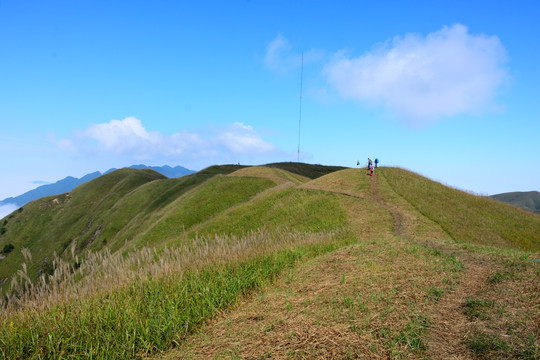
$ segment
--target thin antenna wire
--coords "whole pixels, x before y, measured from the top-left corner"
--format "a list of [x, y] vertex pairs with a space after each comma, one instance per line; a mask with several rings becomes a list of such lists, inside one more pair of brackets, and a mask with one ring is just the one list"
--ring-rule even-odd
[[300, 150], [300, 134], [301, 126], [302, 110], [302, 106], [303, 78], [303, 53], [302, 51], [301, 69], [301, 73], [300, 92], [300, 97], [299, 116], [298, 135], [298, 143], [297, 158], [297, 162], [299, 162]]

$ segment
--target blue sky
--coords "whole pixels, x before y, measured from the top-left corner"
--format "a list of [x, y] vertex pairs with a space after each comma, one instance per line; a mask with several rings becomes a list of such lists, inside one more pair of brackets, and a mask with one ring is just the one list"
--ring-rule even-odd
[[263, 0], [241, 1], [60, 1], [0, 0], [0, 152], [1, 156], [0, 199], [21, 194], [43, 183], [134, 164], [184, 166], [193, 170], [224, 163], [258, 164], [297, 160], [300, 111], [300, 78], [303, 53], [303, 75], [299, 157], [302, 162], [356, 167], [357, 160], [379, 157], [381, 164], [404, 167], [451, 186], [480, 194], [540, 190], [540, 93], [540, 28], [537, 24], [540, 5], [537, 1], [267, 1]]

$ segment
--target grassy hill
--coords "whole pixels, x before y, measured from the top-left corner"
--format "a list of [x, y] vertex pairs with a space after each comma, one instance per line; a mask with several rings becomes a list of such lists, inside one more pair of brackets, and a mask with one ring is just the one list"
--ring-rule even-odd
[[[0, 313], [0, 358], [151, 358], [448, 358], [457, 354], [463, 358], [540, 358], [539, 263], [532, 260], [540, 258], [540, 217], [491, 199], [460, 192], [400, 168], [380, 168], [372, 178], [363, 170], [284, 162], [257, 167], [229, 165], [212, 167], [179, 179], [167, 179], [154, 172], [125, 169], [103, 176], [59, 197], [39, 199], [6, 219], [0, 245], [13, 244], [15, 248], [0, 262], [0, 277], [15, 274], [17, 280], [6, 282]], [[36, 280], [39, 269], [50, 273]]]
[[539, 217], [524, 211], [481, 196], [477, 196], [447, 187], [406, 170], [396, 169], [389, 171], [384, 170], [382, 174], [393, 190], [405, 199], [423, 215], [439, 224], [455, 241], [475, 244], [535, 251], [540, 251], [540, 221]]
[[497, 200], [501, 201], [538, 214], [540, 214], [540, 192], [536, 191], [531, 191], [529, 192], [516, 192], [504, 193], [492, 195], [490, 197]]
[[186, 192], [218, 174], [227, 174], [240, 168], [233, 165], [208, 167], [198, 173], [175, 179], [169, 179], [152, 170], [120, 169], [79, 186], [70, 193], [56, 196], [46, 197], [30, 203], [2, 220], [2, 228], [0, 238], [0, 250], [9, 244], [15, 248], [1, 260], [0, 277], [4, 292], [10, 286], [8, 281], [25, 260], [21, 250], [28, 249], [32, 255], [32, 262], [28, 264], [28, 273], [31, 279], [36, 279], [39, 273], [45, 272], [52, 273], [54, 254], [68, 254], [73, 246], [76, 254], [82, 254], [87, 250], [97, 251], [105, 247], [117, 250], [148, 225], [151, 220], [170, 203]]
[[[27, 249], [32, 255], [34, 261], [28, 263], [28, 273], [32, 279], [37, 278], [38, 274], [44, 272], [52, 274], [55, 254], [62, 254], [74, 243], [79, 252], [87, 248], [100, 249], [104, 240], [99, 236], [108, 229], [102, 226], [114, 209], [115, 203], [122, 200], [137, 188], [145, 184], [165, 177], [153, 171], [124, 169], [101, 177], [77, 187], [72, 193], [42, 198], [28, 204], [3, 220], [4, 233], [0, 237], [0, 245], [10, 244], [15, 248], [1, 261], [0, 272], [0, 279], [10, 278], [15, 271], [25, 261], [22, 250]], [[4, 291], [9, 284], [7, 281], [4, 285]]]

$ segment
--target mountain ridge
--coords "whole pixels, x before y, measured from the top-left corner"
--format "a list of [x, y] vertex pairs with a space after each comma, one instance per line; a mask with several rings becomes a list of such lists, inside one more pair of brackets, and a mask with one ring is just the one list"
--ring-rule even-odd
[[[0, 317], [0, 338], [7, 358], [43, 357], [53, 353], [74, 357], [128, 358], [153, 357], [178, 347], [179, 352], [167, 354], [176, 359], [193, 343], [194, 358], [220, 358], [214, 349], [224, 349], [241, 357], [288, 358], [292, 350], [316, 358], [359, 358], [396, 357], [445, 359], [458, 352], [465, 358], [523, 358], [520, 354], [537, 354], [534, 325], [538, 323], [538, 263], [534, 261], [540, 254], [540, 217], [490, 198], [462, 192], [401, 168], [381, 168], [371, 177], [362, 169], [325, 167], [320, 165], [289, 163], [272, 166], [218, 165], [172, 180], [150, 169], [118, 169], [80, 186], [69, 193], [35, 200], [0, 222], [0, 250], [5, 248], [0, 268], [0, 281], [11, 277], [5, 270], [12, 269], [12, 280], [4, 283], [5, 297], [0, 297], [0, 305], [13, 310]], [[211, 348], [192, 340], [200, 332], [210, 334]], [[32, 341], [34, 335], [49, 334], [49, 342]], [[285, 293], [275, 295], [274, 281], [281, 282]], [[241, 344], [238, 348], [228, 349], [229, 344]], [[514, 331], [508, 334], [508, 323]]]
[[510, 192], [491, 195], [490, 197], [499, 201], [516, 206], [525, 210], [538, 214], [540, 214], [540, 192], [536, 191], [529, 191], [527, 192]]
[[[364, 170], [328, 166], [294, 163], [277, 163], [270, 166], [216, 165], [179, 178], [169, 178], [151, 169], [126, 168], [114, 170], [76, 187], [71, 192], [44, 197], [33, 201], [3, 219], [0, 229], [0, 249], [12, 243], [18, 251], [2, 260], [4, 267], [16, 268], [24, 260], [19, 250], [23, 247], [39, 251], [40, 260], [29, 266], [35, 275], [51, 266], [45, 259], [53, 259], [53, 253], [64, 254], [74, 243], [78, 254], [87, 250], [96, 251], [106, 247], [114, 252], [128, 245], [138, 247], [150, 244], [164, 244], [181, 233], [177, 225], [187, 232], [194, 225], [198, 232], [231, 232], [231, 225], [240, 231], [255, 230], [251, 222], [234, 225], [254, 216], [265, 218], [273, 212], [271, 203], [286, 204], [292, 209], [300, 206], [291, 200], [286, 201], [280, 197], [296, 192], [295, 188], [317, 189], [316, 183], [332, 181], [336, 193], [348, 193], [347, 184], [342, 178], [349, 170], [362, 175]], [[516, 226], [505, 226], [504, 221], [518, 222], [525, 220], [533, 223], [524, 225], [524, 229], [540, 229], [535, 214], [531, 220], [519, 209], [486, 197], [472, 195], [450, 188], [400, 168], [380, 168], [379, 175], [384, 174], [390, 187], [386, 191], [396, 192], [424, 215], [440, 224], [453, 239], [501, 247], [514, 247], [529, 251], [540, 248], [539, 242], [533, 233], [520, 234], [525, 230], [516, 230]], [[243, 204], [248, 198], [274, 186], [282, 186], [279, 197], [259, 204], [253, 214], [219, 215], [236, 203]], [[301, 227], [303, 231], [327, 227], [310, 221]], [[318, 207], [311, 208], [305, 203], [305, 212], [316, 214], [325, 204], [317, 203]], [[201, 213], [219, 217], [207, 224], [202, 223]], [[300, 218], [279, 218], [283, 226], [292, 225]], [[239, 181], [220, 177], [237, 173]], [[6, 279], [13, 273], [0, 270], [0, 277]], [[449, 204], [455, 213], [448, 222]], [[286, 183], [292, 184], [287, 191]], [[277, 221], [269, 217], [267, 221]]]
[[[15, 197], [9, 197], [0, 201], [0, 206], [11, 204], [17, 207], [21, 207], [31, 201], [47, 196], [56, 195], [69, 192], [76, 187], [101, 176], [117, 170], [116, 168], [112, 168], [103, 173], [97, 171], [87, 174], [80, 178], [68, 176], [54, 183], [42, 185], [36, 188]], [[141, 164], [129, 166], [128, 168], [141, 169], [151, 169], [160, 173], [169, 178], [174, 178], [183, 176], [196, 172], [180, 166], [172, 167], [167, 165], [161, 166], [149, 166]]]

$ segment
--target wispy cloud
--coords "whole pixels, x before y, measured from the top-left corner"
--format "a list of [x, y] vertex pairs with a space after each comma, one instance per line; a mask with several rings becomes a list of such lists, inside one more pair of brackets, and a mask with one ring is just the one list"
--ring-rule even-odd
[[279, 70], [290, 67], [290, 66], [295, 64], [297, 61], [293, 55], [291, 55], [291, 46], [286, 38], [285, 38], [279, 33], [278, 36], [270, 42], [267, 46], [264, 62], [267, 67], [273, 70]]
[[187, 160], [198, 159], [218, 160], [223, 159], [238, 159], [238, 157], [268, 156], [279, 153], [273, 144], [265, 140], [249, 125], [239, 122], [219, 128], [214, 128], [209, 132], [191, 132], [183, 130], [170, 135], [157, 131], [148, 131], [140, 120], [134, 117], [128, 117], [122, 120], [112, 120], [107, 123], [94, 124], [71, 138], [56, 141], [57, 145], [65, 149], [74, 149], [78, 154], [107, 153], [123, 156], [128, 156], [135, 160], [146, 160], [174, 158]]
[[38, 185], [47, 185], [52, 183], [48, 181], [35, 180], [37, 181], [33, 181], [32, 183]]
[[262, 139], [259, 134], [256, 133], [254, 129], [250, 126], [240, 122], [237, 122], [223, 132], [217, 139], [224, 147], [233, 153], [242, 154], [260, 153], [261, 154], [271, 152], [275, 150], [274, 145]]
[[341, 97], [371, 104], [382, 105], [410, 123], [425, 124], [441, 117], [467, 113], [480, 113], [493, 106], [496, 92], [509, 77], [506, 67], [506, 52], [497, 36], [476, 35], [470, 34], [466, 26], [458, 24], [441, 29], [426, 36], [411, 34], [396, 37], [358, 57], [351, 57], [344, 53], [337, 53], [333, 61], [326, 65], [323, 74], [328, 82]]
[[108, 123], [94, 124], [81, 133], [83, 138], [95, 140], [98, 150], [120, 154], [132, 154], [135, 158], [143, 160], [159, 155], [178, 155], [195, 146], [201, 141], [197, 135], [185, 132], [173, 134], [171, 137], [157, 131], [149, 131], [145, 128], [140, 120], [134, 117], [128, 117], [122, 120], [112, 120]]
[[302, 55], [304, 64], [314, 63], [322, 60], [326, 55], [325, 51], [318, 49], [305, 49], [303, 52], [294, 50], [288, 39], [281, 34], [278, 34], [267, 46], [264, 61], [266, 67], [278, 73], [284, 73], [299, 68], [302, 62]]

